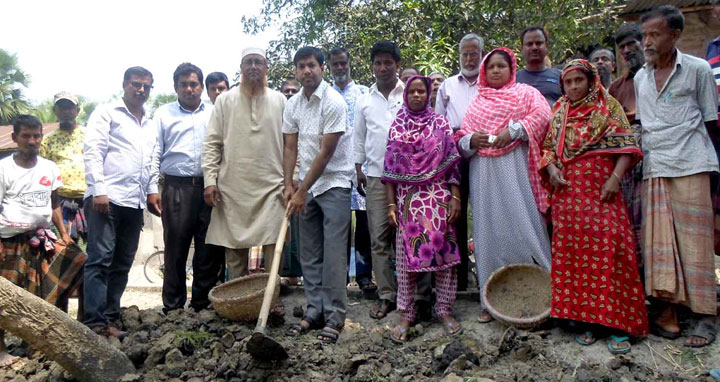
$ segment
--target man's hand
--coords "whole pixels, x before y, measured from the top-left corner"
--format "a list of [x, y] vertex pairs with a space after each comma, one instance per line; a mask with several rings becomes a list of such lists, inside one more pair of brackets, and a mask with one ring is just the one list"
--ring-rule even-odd
[[569, 184], [562, 176], [562, 171], [555, 166], [554, 164], [550, 164], [547, 169], [549, 176], [550, 182], [553, 187], [560, 187], [565, 186]]
[[162, 211], [161, 200], [160, 194], [156, 193], [152, 193], [154, 194], [149, 194], [147, 197], [147, 204], [149, 212], [159, 217], [160, 216]]
[[478, 132], [476, 132], [471, 136], [470, 147], [472, 149], [476, 149], [474, 150], [490, 147], [491, 145], [488, 141], [488, 135], [482, 134]]
[[74, 243], [75, 243], [73, 239], [71, 237], [67, 232], [65, 232], [61, 234], [61, 241], [63, 242], [65, 246], [68, 246]]
[[287, 204], [286, 211], [286, 216], [289, 217], [296, 213], [302, 213], [304, 210], [307, 197], [307, 191], [301, 187], [293, 193]]
[[93, 199], [93, 210], [100, 213], [105, 214], [109, 213], [110, 203], [109, 199], [107, 195], [100, 195], [98, 196], [94, 196]]
[[0, 262], [4, 261], [6, 256], [6, 252], [4, 246], [0, 240]]
[[611, 175], [604, 184], [602, 188], [601, 195], [601, 201], [607, 202], [612, 200], [619, 191], [620, 183], [619, 178], [611, 174]]
[[510, 135], [509, 128], [505, 127], [507, 128], [502, 129], [495, 139], [495, 140], [492, 145], [495, 148], [500, 149], [505, 147], [512, 142], [512, 139]]
[[366, 175], [362, 172], [361, 166], [356, 166], [357, 178], [357, 190], [360, 195], [364, 197], [366, 196], [366, 192], [365, 190], [367, 186], [367, 179]]
[[203, 196], [206, 204], [212, 207], [216, 207], [222, 201], [220, 192], [217, 186], [209, 186], [205, 188]]

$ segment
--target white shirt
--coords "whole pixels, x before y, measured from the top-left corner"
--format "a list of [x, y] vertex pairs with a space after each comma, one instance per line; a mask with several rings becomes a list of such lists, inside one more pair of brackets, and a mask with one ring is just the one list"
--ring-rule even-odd
[[206, 105], [201, 103], [195, 111], [186, 110], [177, 101], [162, 106], [156, 111], [153, 119], [158, 131], [158, 142], [153, 160], [153, 170], [159, 168], [159, 173], [180, 177], [202, 177], [201, 158], [204, 140], [210, 116], [213, 109], [212, 105]]
[[435, 109], [437, 113], [447, 117], [451, 127], [455, 131], [460, 129], [466, 112], [469, 105], [476, 97], [478, 93], [477, 81], [470, 82], [461, 74], [450, 77], [441, 84], [437, 94]]
[[36, 165], [29, 169], [18, 166], [11, 155], [0, 161], [0, 237], [9, 238], [34, 229], [49, 227], [52, 214], [51, 193], [62, 186], [60, 170], [55, 163], [38, 156]]
[[395, 87], [389, 94], [387, 99], [378, 89], [376, 83], [372, 85], [369, 92], [358, 98], [355, 108], [354, 135], [354, 163], [359, 164], [367, 162], [368, 168], [366, 176], [381, 177], [383, 173], [388, 133], [398, 111], [403, 105], [404, 84], [398, 79]]
[[98, 107], [92, 114], [87, 124], [83, 151], [86, 175], [87, 190], [84, 197], [107, 195], [112, 203], [119, 206], [145, 209], [147, 194], [158, 192], [157, 183], [158, 174], [151, 169], [152, 159], [157, 142], [157, 130], [148, 118], [137, 119], [127, 108], [122, 99]]
[[[323, 134], [340, 133], [345, 133], [347, 124], [347, 105], [342, 95], [332, 89], [328, 83], [323, 81], [309, 98], [305, 96], [303, 88], [287, 102], [283, 117], [283, 126], [282, 130], [284, 134], [298, 134], [299, 176], [302, 182], [320, 151], [320, 145]], [[343, 134], [338, 143], [334, 153], [322, 174], [308, 191], [315, 197], [333, 188], [351, 188], [351, 183], [355, 173], [352, 161], [352, 136]]]

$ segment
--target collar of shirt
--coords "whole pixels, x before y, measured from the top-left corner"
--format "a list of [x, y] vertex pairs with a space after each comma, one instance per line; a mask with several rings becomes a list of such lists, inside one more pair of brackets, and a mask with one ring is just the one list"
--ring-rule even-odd
[[333, 84], [332, 88], [336, 90], [340, 93], [344, 95], [344, 93], [350, 90], [355, 84], [353, 80], [350, 80], [344, 89], [340, 89], [340, 88], [337, 84]]
[[[390, 94], [392, 94], [398, 91], [402, 93], [404, 92], [404, 84], [398, 79], [395, 86], [391, 91]], [[370, 93], [376, 93], [381, 95], [384, 97], [377, 87], [377, 82], [376, 82], [371, 86], [370, 91]]]
[[137, 121], [137, 119], [129, 110], [126, 105], [123, 99], [121, 98], [113, 103], [112, 106], [113, 109], [120, 110], [124, 112], [130, 116], [138, 122], [138, 124], [142, 126], [143, 125], [145, 121], [149, 119], [147, 116], [147, 111], [144, 105], [143, 106], [143, 113], [141, 121]]
[[[678, 49], [676, 47], [676, 56], [675, 61], [673, 67], [673, 72], [679, 66], [683, 67], [683, 59], [685, 55]], [[648, 73], [654, 69], [654, 68], [650, 63], [646, 62], [643, 67], [648, 71]]]
[[479, 77], [476, 77], [474, 81], [471, 82], [461, 73], [457, 75], [457, 78], [458, 82], [463, 83], [468, 87], [477, 86], [477, 78]]
[[311, 95], [310, 97], [306, 97], [304, 93], [304, 89], [302, 88], [300, 89], [301, 97], [305, 102], [311, 102], [311, 101], [313, 97], [318, 99], [318, 101], [321, 101], [325, 95], [326, 91], [330, 88], [329, 84], [323, 80], [321, 80], [321, 82], [315, 90]]
[[205, 105], [202, 101], [199, 106], [193, 111], [187, 109], [182, 106], [179, 101], [175, 101], [176, 106], [178, 107], [180, 111], [185, 112], [183, 113], [193, 114], [201, 112], [205, 110]]

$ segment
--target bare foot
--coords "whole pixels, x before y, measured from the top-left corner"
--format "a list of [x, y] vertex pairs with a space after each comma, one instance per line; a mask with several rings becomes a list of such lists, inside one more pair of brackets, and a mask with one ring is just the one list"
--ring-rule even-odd
[[17, 361], [18, 357], [10, 355], [7, 351], [3, 351], [1, 352], [0, 353], [0, 368], [5, 367], [11, 365]]
[[448, 335], [452, 336], [461, 332], [462, 328], [458, 322], [451, 316], [447, 315], [440, 318]]
[[678, 333], [681, 331], [677, 317], [676, 311], [673, 306], [669, 306], [664, 309], [660, 315], [656, 318], [655, 323], [657, 325], [662, 329], [668, 332], [673, 333]]

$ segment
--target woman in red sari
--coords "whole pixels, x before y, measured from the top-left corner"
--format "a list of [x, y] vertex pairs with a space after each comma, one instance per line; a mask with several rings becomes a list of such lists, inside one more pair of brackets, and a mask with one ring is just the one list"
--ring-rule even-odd
[[629, 336], [643, 337], [648, 335], [647, 311], [644, 304], [644, 294], [637, 267], [635, 238], [628, 218], [627, 209], [619, 191], [620, 180], [627, 169], [642, 160], [642, 153], [621, 106], [603, 87], [596, 68], [585, 60], [574, 60], [566, 65], [561, 76], [561, 86], [564, 96], [555, 103], [549, 131], [543, 145], [543, 157], [540, 168], [545, 186], [552, 189], [550, 196], [553, 228], [552, 245], [552, 278], [553, 296], [551, 313], [553, 317], [585, 323], [588, 329], [575, 340], [585, 346], [595, 342], [597, 333], [603, 329], [616, 333], [610, 337], [608, 347], [613, 354], [630, 352]]

